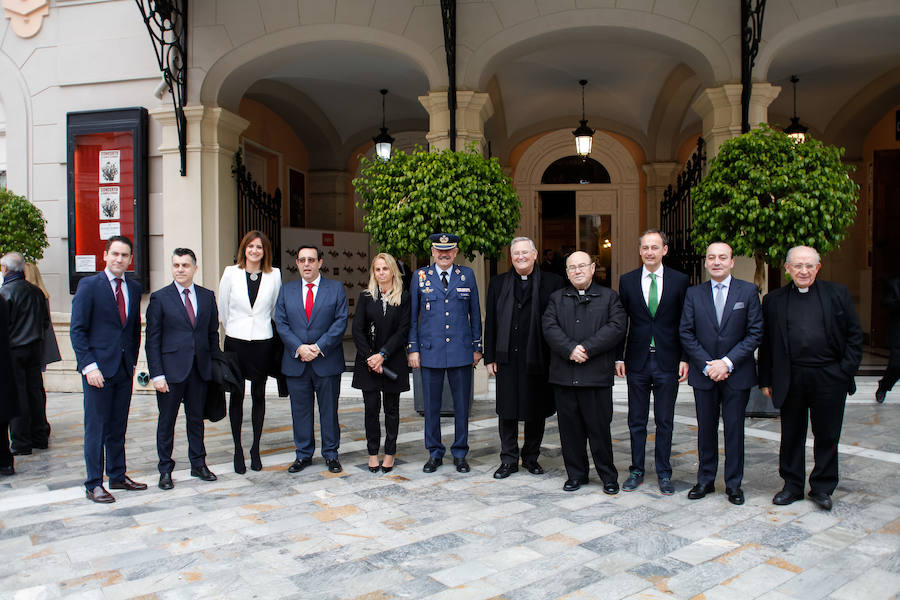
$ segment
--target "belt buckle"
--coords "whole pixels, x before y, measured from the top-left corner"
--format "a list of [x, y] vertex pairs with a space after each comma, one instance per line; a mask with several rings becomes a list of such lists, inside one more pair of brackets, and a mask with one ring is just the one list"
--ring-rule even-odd
[[652, 346], [651, 346], [649, 350], [650, 353], [656, 353], [656, 348]]

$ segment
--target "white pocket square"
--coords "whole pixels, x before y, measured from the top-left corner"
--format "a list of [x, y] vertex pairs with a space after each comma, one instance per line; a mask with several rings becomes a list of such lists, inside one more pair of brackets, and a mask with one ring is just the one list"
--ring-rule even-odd
[[745, 308], [745, 303], [743, 302], [736, 302], [733, 308], [733, 310], [737, 310], [740, 309]]

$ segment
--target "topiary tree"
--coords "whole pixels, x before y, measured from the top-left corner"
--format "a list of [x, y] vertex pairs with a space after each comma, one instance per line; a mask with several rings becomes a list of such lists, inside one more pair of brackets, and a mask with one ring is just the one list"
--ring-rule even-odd
[[708, 174], [692, 192], [693, 206], [693, 242], [702, 253], [711, 242], [724, 241], [731, 245], [735, 255], [753, 257], [756, 263], [755, 283], [762, 289], [765, 264], [778, 268], [782, 265], [790, 248], [799, 245], [813, 246], [823, 255], [838, 247], [857, 215], [858, 187], [848, 176], [854, 167], [840, 162], [844, 150], [807, 137], [806, 142], [798, 143], [782, 132], [771, 129], [767, 124], [762, 124], [753, 131], [725, 142], [710, 165]]
[[357, 204], [369, 213], [364, 217], [365, 228], [381, 250], [396, 256], [428, 256], [430, 252], [429, 234], [444, 231], [460, 235], [460, 251], [471, 261], [477, 252], [490, 257], [499, 254], [512, 238], [520, 220], [520, 203], [509, 178], [504, 174], [497, 159], [484, 159], [472, 144], [465, 152], [444, 151], [430, 152], [418, 147], [411, 155], [396, 150], [388, 161], [362, 158], [362, 174], [352, 182], [363, 200]]
[[46, 222], [40, 210], [23, 196], [19, 196], [6, 189], [0, 189], [0, 255], [10, 252], [18, 252], [22, 254], [26, 261], [35, 263], [43, 257], [43, 251], [49, 244], [45, 230]]

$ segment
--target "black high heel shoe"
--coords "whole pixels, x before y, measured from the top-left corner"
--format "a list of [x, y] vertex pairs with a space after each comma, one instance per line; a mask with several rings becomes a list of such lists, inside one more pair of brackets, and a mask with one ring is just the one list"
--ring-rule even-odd
[[369, 465], [368, 468], [371, 473], [378, 473], [381, 468], [381, 464], [379, 463], [378, 465], [374, 466]]
[[390, 466], [386, 466], [383, 464], [381, 465], [381, 469], [383, 473], [387, 473], [391, 472], [394, 467], [394, 461], [392, 461], [392, 465]]
[[235, 473], [240, 474], [246, 473], [246, 467], [243, 453], [242, 449], [234, 453], [234, 469]]
[[259, 451], [255, 451], [251, 449], [250, 453], [251, 459], [251, 464], [250, 468], [254, 471], [261, 471], [263, 467], [260, 456]]

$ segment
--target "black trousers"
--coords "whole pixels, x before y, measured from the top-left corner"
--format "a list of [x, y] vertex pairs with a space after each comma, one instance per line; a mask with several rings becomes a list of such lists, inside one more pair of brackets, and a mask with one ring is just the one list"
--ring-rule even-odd
[[893, 367], [889, 364], [878, 384], [878, 389], [886, 392], [891, 391], [894, 385], [900, 378], [900, 367]]
[[[534, 463], [538, 460], [545, 429], [545, 418], [525, 419], [524, 424], [524, 440], [521, 450], [522, 464]], [[520, 453], [518, 442], [518, 420], [498, 418], [498, 429], [501, 445], [501, 463], [518, 465]]]
[[10, 447], [8, 433], [9, 422], [0, 422], [0, 467], [6, 467], [13, 466], [14, 462], [14, 458], [10, 450]]
[[678, 386], [677, 373], [659, 369], [655, 353], [651, 353], [642, 371], [628, 370], [626, 375], [628, 387], [628, 422], [631, 446], [631, 461], [630, 470], [644, 474], [645, 470], [645, 455], [651, 391], [653, 395], [654, 420], [656, 426], [655, 447], [655, 467], [658, 478], [671, 478], [672, 470], [670, 459], [674, 422], [674, 412]]
[[745, 411], [749, 398], [750, 389], [735, 390], [728, 386], [726, 382], [716, 382], [710, 390], [694, 388], [695, 404], [698, 426], [697, 436], [699, 461], [697, 483], [703, 485], [715, 483], [718, 463], [718, 427], [720, 412], [724, 428], [725, 448], [725, 486], [733, 490], [739, 488], [742, 482], [744, 466], [744, 423]]
[[157, 393], [159, 416], [157, 431], [158, 469], [160, 473], [169, 473], [174, 469], [175, 463], [172, 457], [174, 441], [174, 431], [180, 405], [184, 404], [189, 452], [189, 460], [192, 467], [199, 467], [205, 465], [206, 452], [204, 442], [204, 424], [203, 417], [207, 386], [199, 374], [195, 362], [186, 380], [176, 383], [168, 383], [169, 393]]
[[799, 495], [804, 491], [805, 467], [805, 454], [808, 423], [812, 425], [814, 466], [809, 478], [811, 492], [832, 494], [838, 483], [838, 448], [849, 381], [836, 364], [828, 367], [804, 367], [791, 364], [791, 381], [787, 396], [780, 410], [782, 431], [779, 459], [779, 473], [785, 483], [784, 488]]
[[396, 454], [397, 440], [399, 425], [399, 393], [383, 392], [374, 389], [373, 391], [363, 391], [363, 395], [365, 414], [365, 430], [368, 454], [372, 456], [377, 455], [379, 450], [381, 435], [380, 414], [383, 406], [385, 418], [385, 431], [384, 452], [387, 456]]
[[17, 397], [18, 415], [10, 421], [9, 432], [13, 451], [23, 451], [47, 446], [50, 430], [46, 417], [46, 398], [43, 390], [41, 341], [36, 341], [26, 345], [10, 349], [13, 370], [17, 378]]
[[617, 482], [618, 474], [613, 462], [613, 455], [610, 428], [612, 417], [612, 387], [583, 387], [555, 386], [555, 394], [562, 454], [568, 478], [579, 481], [587, 481], [590, 469], [586, 449], [586, 443], [590, 446], [596, 470], [604, 483]]

